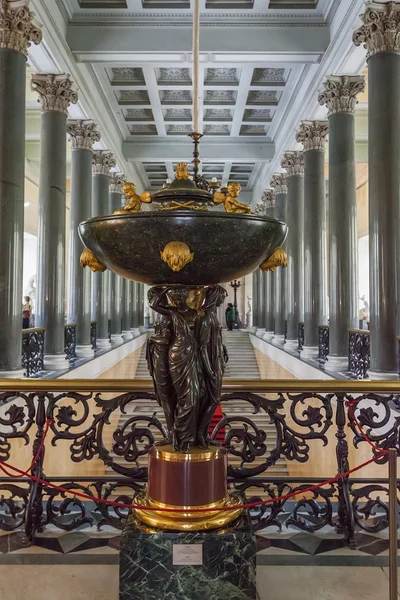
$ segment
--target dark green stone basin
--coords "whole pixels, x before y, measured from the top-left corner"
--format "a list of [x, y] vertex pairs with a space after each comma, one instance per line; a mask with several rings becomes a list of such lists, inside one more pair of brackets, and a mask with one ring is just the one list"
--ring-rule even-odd
[[[153, 211], [93, 218], [80, 224], [79, 230], [82, 241], [108, 269], [126, 278], [148, 284], [176, 284], [201, 285], [221, 283], [242, 277], [257, 268], [274, 250], [284, 242], [287, 234], [287, 226], [282, 222], [271, 218], [252, 215], [186, 210], [177, 211]], [[173, 241], [186, 242], [195, 258], [179, 272], [175, 272], [161, 259], [160, 254], [168, 243]]]

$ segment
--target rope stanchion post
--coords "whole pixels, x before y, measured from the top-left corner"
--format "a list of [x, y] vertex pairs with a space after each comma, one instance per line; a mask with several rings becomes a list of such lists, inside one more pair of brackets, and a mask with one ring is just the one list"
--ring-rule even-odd
[[390, 588], [389, 600], [398, 600], [398, 586], [397, 563], [397, 453], [396, 449], [390, 449], [388, 459], [389, 457], [389, 590]]

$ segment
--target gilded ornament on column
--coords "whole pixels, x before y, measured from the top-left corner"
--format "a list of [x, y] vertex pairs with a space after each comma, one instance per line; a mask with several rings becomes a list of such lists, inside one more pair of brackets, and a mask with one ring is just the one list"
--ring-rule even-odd
[[109, 175], [110, 169], [116, 167], [116, 160], [112, 152], [108, 150], [94, 150], [92, 154], [92, 166], [93, 174], [100, 174]]
[[101, 135], [97, 124], [91, 120], [69, 120], [67, 124], [67, 130], [73, 149], [83, 149], [91, 151], [94, 143], [100, 141]]
[[281, 167], [287, 170], [287, 176], [299, 175], [303, 175], [304, 171], [304, 160], [303, 151], [286, 151], [283, 156], [281, 163]]
[[39, 95], [38, 101], [41, 105], [42, 112], [53, 111], [57, 111], [68, 115], [68, 108], [70, 104], [76, 104], [78, 100], [78, 94], [73, 88], [73, 83], [69, 74], [43, 74], [38, 73], [32, 74], [31, 87], [33, 91], [37, 91]]
[[223, 204], [226, 212], [231, 213], [240, 213], [247, 214], [251, 213], [251, 208], [247, 205], [242, 203], [237, 200], [241, 190], [241, 185], [236, 182], [228, 184], [227, 193], [226, 195], [224, 192], [215, 192], [213, 199], [214, 203], [218, 205]]
[[281, 194], [287, 194], [287, 181], [286, 183], [287, 174], [285, 173], [275, 173], [271, 176], [270, 180], [270, 184], [273, 189], [273, 191], [274, 195]]
[[400, 53], [400, 5], [396, 2], [392, 1], [385, 3], [373, 1], [369, 0], [366, 4], [366, 10], [361, 16], [363, 25], [353, 33], [353, 41], [356, 46], [363, 44], [367, 52], [367, 59], [379, 52], [387, 52]]
[[329, 76], [324, 83], [324, 89], [319, 93], [318, 100], [321, 105], [326, 105], [328, 109], [328, 116], [337, 113], [354, 113], [357, 102], [357, 95], [365, 90], [365, 78], [362, 76], [351, 76], [346, 75], [342, 76]]
[[185, 243], [177, 241], [172, 241], [167, 244], [162, 252], [160, 252], [161, 259], [168, 264], [172, 271], [177, 272], [181, 271], [185, 265], [193, 261], [194, 257], [194, 253], [191, 252], [189, 246]]
[[152, 201], [150, 192], [144, 192], [139, 195], [136, 192], [136, 188], [135, 184], [131, 182], [128, 182], [123, 185], [123, 191], [126, 197], [129, 201], [127, 205], [122, 209], [116, 211], [115, 210], [113, 214], [135, 213], [140, 212], [142, 203], [151, 203]]
[[34, 13], [29, 10], [29, 0], [0, 0], [0, 48], [9, 49], [27, 56], [28, 49], [32, 42], [37, 46], [42, 40], [42, 36], [41, 25], [34, 18]]
[[263, 271], [270, 271], [274, 272], [279, 266], [284, 268], [288, 266], [288, 260], [286, 252], [281, 248], [277, 247], [271, 256], [260, 265], [260, 269]]
[[103, 272], [107, 269], [95, 256], [91, 250], [85, 249], [82, 253], [80, 259], [80, 266], [83, 268], [88, 267], [94, 272]]
[[296, 141], [303, 144], [304, 147], [304, 151], [315, 150], [324, 150], [325, 148], [326, 139], [329, 129], [328, 121], [301, 121], [300, 128], [296, 135]]

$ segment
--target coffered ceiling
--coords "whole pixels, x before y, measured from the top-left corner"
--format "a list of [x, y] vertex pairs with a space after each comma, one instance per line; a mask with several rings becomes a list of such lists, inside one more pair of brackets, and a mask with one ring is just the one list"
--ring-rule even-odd
[[[201, 152], [203, 174], [223, 182], [234, 179], [242, 184], [244, 201], [257, 201], [272, 172], [278, 169], [282, 152], [294, 145], [294, 130], [301, 119], [312, 118], [317, 110], [317, 94], [325, 75], [347, 67], [347, 72], [359, 72], [363, 66], [364, 54], [352, 47], [351, 34], [363, 5], [363, 0], [201, 0], [199, 119], [199, 128], [202, 133]], [[77, 83], [83, 112], [98, 121], [107, 145], [117, 152], [119, 167], [142, 188], [156, 189], [172, 176], [177, 161], [191, 161], [192, 143], [187, 136], [193, 128], [192, 95], [193, 68], [191, 50], [192, 0], [31, 0], [33, 9], [44, 24], [44, 49], [31, 48], [30, 61], [35, 70], [46, 70], [45, 57], [51, 55], [60, 70], [70, 72]]]

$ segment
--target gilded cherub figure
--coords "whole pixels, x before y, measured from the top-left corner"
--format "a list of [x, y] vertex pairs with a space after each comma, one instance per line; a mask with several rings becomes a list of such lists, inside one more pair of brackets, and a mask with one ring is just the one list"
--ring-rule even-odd
[[150, 192], [144, 192], [139, 195], [136, 192], [136, 186], [133, 182], [128, 182], [123, 185], [123, 190], [126, 197], [129, 201], [127, 205], [122, 209], [117, 210], [112, 214], [120, 214], [133, 213], [140, 212], [142, 203], [151, 203], [152, 201]]
[[241, 213], [248, 214], [252, 212], [249, 206], [238, 201], [237, 199], [241, 190], [241, 185], [236, 182], [228, 184], [228, 193], [226, 194], [223, 192], [215, 192], [213, 199], [214, 203], [218, 205], [223, 204], [226, 212], [231, 213]]
[[262, 271], [270, 271], [275, 272], [276, 268], [280, 266], [284, 268], [288, 266], [288, 260], [286, 252], [281, 248], [277, 247], [271, 255], [259, 266]]

